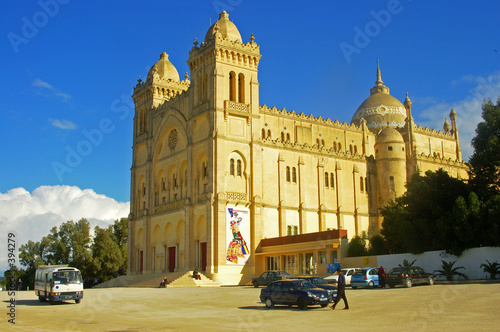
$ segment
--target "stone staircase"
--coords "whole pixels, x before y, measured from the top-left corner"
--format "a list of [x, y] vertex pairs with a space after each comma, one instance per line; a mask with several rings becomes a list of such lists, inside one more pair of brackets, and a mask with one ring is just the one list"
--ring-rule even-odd
[[155, 288], [159, 287], [159, 285], [164, 276], [166, 276], [168, 281], [167, 288], [199, 287], [220, 287], [221, 283], [215, 282], [200, 272], [201, 280], [195, 280], [192, 276], [192, 271], [179, 271], [181, 272], [165, 273], [156, 273], [140, 275], [130, 275], [121, 276], [95, 286], [95, 288], [126, 287], [134, 287]]

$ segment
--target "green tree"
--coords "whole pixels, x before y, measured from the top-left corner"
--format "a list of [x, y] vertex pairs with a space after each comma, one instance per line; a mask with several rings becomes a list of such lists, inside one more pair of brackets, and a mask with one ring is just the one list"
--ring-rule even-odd
[[457, 271], [460, 269], [466, 269], [463, 267], [454, 267], [455, 262], [457, 261], [451, 261], [447, 262], [443, 260], [442, 261], [442, 270], [435, 270], [434, 272], [438, 273], [437, 274], [437, 275], [441, 275], [446, 277], [446, 280], [451, 281], [453, 280], [454, 276], [458, 276], [463, 278], [467, 280], [469, 279], [468, 276], [460, 272]]
[[349, 243], [347, 255], [349, 256], [347, 257], [354, 257], [363, 256], [367, 254], [366, 245], [366, 240], [359, 236], [354, 236]]
[[94, 230], [94, 242], [92, 245], [92, 254], [93, 258], [92, 265], [93, 269], [92, 278], [96, 278], [101, 282], [105, 281], [117, 276], [120, 269], [124, 264], [125, 260], [118, 244], [113, 240], [114, 236], [112, 231], [112, 227], [102, 228], [96, 226]]
[[[414, 254], [419, 254], [425, 251], [448, 249], [450, 242], [454, 244], [454, 253], [467, 248], [467, 244], [456, 237], [466, 225], [458, 229], [453, 213], [458, 197], [469, 197], [469, 190], [466, 183], [462, 180], [450, 177], [446, 171], [440, 169], [435, 172], [427, 171], [424, 176], [415, 173], [407, 183], [407, 192], [380, 210], [384, 218], [381, 234], [385, 237], [389, 250], [394, 253], [410, 252]], [[450, 227], [457, 230], [455, 232], [449, 231]]]
[[496, 275], [500, 275], [500, 264], [497, 262], [490, 263], [488, 260], [486, 260], [487, 264], [485, 263], [481, 264], [480, 267], [483, 268], [483, 271], [490, 274], [490, 279], [496, 279]]
[[123, 260], [123, 264], [120, 266], [119, 271], [120, 274], [125, 274], [127, 269], [128, 249], [128, 218], [122, 218], [118, 220], [115, 220], [114, 224], [109, 226], [112, 230], [114, 242], [119, 246], [122, 256]]
[[496, 106], [490, 99], [484, 101], [482, 108], [482, 117], [484, 121], [478, 124], [476, 130], [476, 134], [471, 143], [474, 148], [474, 152], [469, 160], [470, 170], [471, 184], [473, 188], [484, 201], [491, 197], [496, 195], [500, 195], [500, 98], [498, 98]]
[[379, 234], [376, 234], [369, 239], [369, 244], [368, 255], [382, 255], [387, 254], [389, 253], [386, 246], [385, 240], [383, 236]]

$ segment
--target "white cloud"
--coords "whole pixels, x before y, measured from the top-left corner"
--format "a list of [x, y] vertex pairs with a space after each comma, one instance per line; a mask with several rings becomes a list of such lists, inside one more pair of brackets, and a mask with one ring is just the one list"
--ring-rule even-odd
[[475, 134], [475, 130], [479, 122], [483, 121], [481, 116], [483, 100], [488, 98], [495, 102], [500, 95], [500, 71], [486, 77], [468, 75], [461, 78], [461, 80], [452, 82], [454, 84], [467, 83], [473, 85], [469, 90], [469, 95], [464, 99], [453, 102], [441, 102], [437, 101], [431, 106], [420, 113], [421, 118], [429, 120], [419, 123], [426, 127], [440, 129], [443, 127], [445, 117], [449, 118], [449, 114], [452, 108], [457, 112], [457, 124], [459, 131], [460, 144], [462, 149], [463, 158], [466, 162], [473, 153], [473, 149], [470, 143]]
[[76, 124], [75, 124], [72, 122], [71, 121], [62, 119], [63, 120], [55, 119], [49, 119], [49, 120], [53, 126], [64, 130], [72, 130], [77, 128]]
[[[0, 192], [0, 247], [4, 248], [0, 253], [0, 271], [8, 269], [7, 262], [7, 234], [12, 232], [15, 236], [16, 252], [22, 244], [26, 244], [28, 240], [37, 241], [49, 234], [50, 229], [70, 220], [77, 221], [84, 217], [90, 222], [92, 229], [96, 226], [106, 227], [117, 219], [129, 216], [129, 203], [119, 202], [104, 195], [97, 194], [91, 189], [81, 189], [75, 186], [40, 186], [31, 193], [23, 188], [12, 189], [4, 194]], [[16, 266], [21, 267], [17, 258], [16, 259]]]
[[37, 95], [41, 95], [47, 97], [54, 97], [59, 99], [65, 102], [66, 102], [73, 97], [72, 96], [68, 94], [61, 91], [60, 89], [56, 88], [52, 85], [38, 78], [35, 78], [32, 83], [32, 86], [36, 88], [35, 92]]
[[32, 86], [49, 89], [50, 90], [55, 90], [53, 86], [46, 82], [41, 80], [42, 79], [37, 78], [33, 80], [32, 85]]

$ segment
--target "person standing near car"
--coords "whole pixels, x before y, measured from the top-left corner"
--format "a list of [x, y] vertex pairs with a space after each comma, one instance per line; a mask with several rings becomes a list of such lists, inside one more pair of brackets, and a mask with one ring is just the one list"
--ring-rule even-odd
[[345, 293], [346, 282], [345, 277], [340, 267], [338, 267], [337, 271], [339, 274], [337, 285], [337, 296], [334, 301], [333, 305], [330, 307], [333, 311], [340, 300], [342, 298], [343, 301], [345, 306], [344, 309], [345, 310], [349, 309], [349, 307], [347, 299]]
[[379, 271], [378, 269], [379, 284], [381, 288], [385, 288], [385, 284], [386, 270], [382, 267], [384, 266], [380, 266]]

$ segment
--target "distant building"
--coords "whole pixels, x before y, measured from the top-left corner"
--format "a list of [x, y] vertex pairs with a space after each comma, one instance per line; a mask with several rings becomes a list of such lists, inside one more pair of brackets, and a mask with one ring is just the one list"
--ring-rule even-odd
[[227, 12], [222, 12], [217, 22], [210, 27], [202, 44], [195, 41], [188, 60], [191, 76], [181, 81], [178, 72], [163, 52], [144, 82], [140, 79], [134, 90], [135, 111], [131, 176], [131, 211], [129, 219], [129, 274], [193, 270], [197, 268], [216, 280], [229, 284], [246, 283], [254, 275], [268, 269], [285, 269], [294, 274], [325, 274], [328, 263], [340, 262], [347, 240], [356, 235], [370, 236], [379, 232], [382, 219], [378, 208], [405, 192], [405, 183], [412, 174], [442, 168], [455, 177], [467, 178], [467, 165], [462, 161], [455, 111], [450, 112], [451, 124], [446, 121], [442, 132], [415, 126], [411, 113], [412, 104], [407, 95], [404, 105], [389, 94], [389, 88], [383, 84], [378, 66], [375, 85], [370, 91], [370, 95], [354, 113], [351, 124], [259, 105], [258, 69], [261, 49], [252, 35], [249, 42], [244, 43], [236, 26], [229, 20]]

